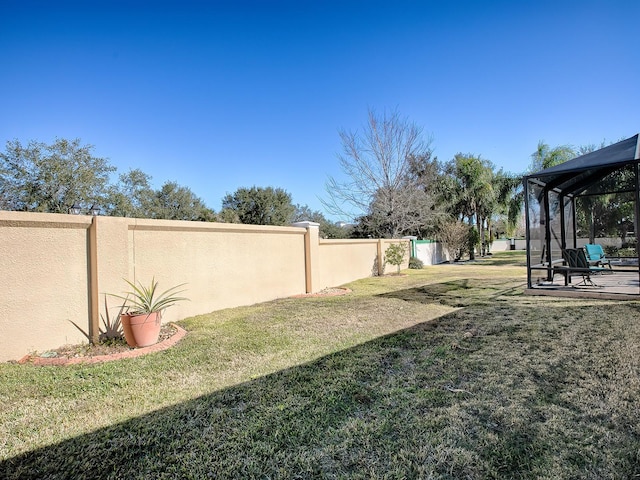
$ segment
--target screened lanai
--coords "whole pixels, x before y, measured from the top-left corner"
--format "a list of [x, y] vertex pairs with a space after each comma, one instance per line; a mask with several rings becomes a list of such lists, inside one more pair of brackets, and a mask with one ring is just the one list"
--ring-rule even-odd
[[[527, 253], [527, 273], [528, 293], [557, 295], [612, 296], [617, 299], [627, 295], [637, 299], [640, 294], [640, 279], [639, 252], [636, 235], [639, 231], [640, 207], [640, 185], [639, 178], [640, 148], [639, 134], [630, 138], [524, 177]], [[601, 247], [607, 263], [589, 263], [588, 271], [575, 267], [567, 258], [568, 249], [583, 249], [584, 245]]]

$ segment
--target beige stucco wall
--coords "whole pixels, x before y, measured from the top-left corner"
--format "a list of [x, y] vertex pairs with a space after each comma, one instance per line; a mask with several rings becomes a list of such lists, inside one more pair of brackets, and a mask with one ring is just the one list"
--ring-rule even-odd
[[0, 361], [18, 359], [31, 352], [56, 348], [64, 344], [85, 342], [86, 338], [71, 324], [72, 320], [89, 333], [103, 315], [106, 295], [111, 315], [116, 315], [121, 302], [107, 294], [122, 294], [127, 288], [124, 279], [147, 284], [155, 277], [162, 291], [183, 282], [189, 301], [168, 309], [163, 317], [166, 322], [225, 308], [251, 304], [339, 285], [374, 274], [378, 252], [384, 252], [390, 240], [318, 240], [318, 224], [304, 222], [293, 227], [278, 227], [105, 217], [97, 217], [0, 211], [0, 325]]
[[339, 286], [357, 279], [377, 275], [377, 268], [378, 240], [330, 240], [326, 239], [319, 242], [319, 265], [320, 269], [318, 289]]
[[[0, 267], [3, 274], [0, 278], [0, 361], [17, 359], [33, 351], [43, 351], [69, 343], [80, 343], [87, 340], [71, 323], [70, 319], [89, 333], [91, 324], [92, 288], [90, 278], [94, 278], [95, 318], [104, 314], [105, 294], [111, 315], [117, 315], [120, 301], [106, 294], [123, 294], [127, 288], [124, 279], [147, 284], [155, 277], [161, 291], [183, 282], [189, 300], [167, 310], [164, 317], [165, 322], [229, 307], [251, 304], [305, 292], [305, 228], [259, 226], [104, 217], [96, 217], [0, 211]], [[93, 249], [90, 232], [95, 232]]]
[[[319, 266], [320, 274], [319, 289], [338, 286], [363, 278], [379, 274], [379, 268], [377, 259], [379, 250], [383, 259], [385, 250], [392, 243], [396, 243], [400, 240], [380, 240], [358, 239], [336, 240], [323, 239], [319, 241]], [[407, 254], [401, 268], [408, 268], [409, 250], [409, 244], [407, 240], [401, 240], [407, 244]], [[383, 269], [384, 273], [394, 272], [396, 268], [387, 264]]]
[[70, 322], [86, 325], [89, 311], [88, 258], [87, 250], [88, 234], [91, 218], [66, 215], [11, 212], [0, 211], [0, 303], [0, 360], [17, 359], [32, 351], [41, 351], [68, 343], [80, 343], [87, 340]]
[[252, 304], [305, 292], [304, 247], [304, 229], [297, 228], [148, 220], [139, 220], [129, 228], [129, 279], [146, 283], [154, 276], [162, 290], [186, 282], [184, 295], [191, 299], [167, 310], [163, 320], [168, 321], [230, 307]]

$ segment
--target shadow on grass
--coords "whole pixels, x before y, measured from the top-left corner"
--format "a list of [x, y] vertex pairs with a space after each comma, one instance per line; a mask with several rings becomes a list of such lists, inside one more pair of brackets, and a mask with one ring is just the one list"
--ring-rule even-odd
[[519, 253], [511, 256], [511, 257], [503, 255], [497, 256], [492, 255], [490, 256], [482, 257], [478, 260], [484, 265], [491, 266], [520, 266], [526, 269], [526, 257], [518, 262], [514, 262], [516, 256], [518, 257], [522, 256]]
[[490, 266], [513, 266], [526, 268], [526, 256], [524, 251], [514, 251], [512, 252], [500, 252], [496, 254], [490, 254], [483, 256], [478, 256], [473, 260], [464, 260], [457, 262], [445, 262], [446, 264], [460, 266], [460, 267], [477, 265]]
[[381, 298], [394, 298], [410, 302], [415, 302], [425, 304], [435, 303], [454, 307], [485, 306], [487, 302], [491, 302], [502, 296], [505, 302], [509, 297], [521, 295], [525, 284], [508, 280], [501, 282], [493, 281], [489, 284], [485, 280], [479, 279], [467, 278], [453, 281], [424, 285], [403, 290], [393, 291], [377, 295]]
[[[485, 318], [465, 317], [464, 309], [317, 360], [52, 445], [0, 463], [0, 477], [5, 479], [120, 478], [538, 478], [561, 466], [565, 478], [623, 478], [619, 472], [639, 473], [640, 436], [627, 426], [635, 423], [634, 409], [618, 411], [615, 425], [608, 418], [586, 420], [578, 413], [582, 406], [550, 404], [550, 391], [561, 392], [573, 387], [570, 375], [551, 375], [559, 366], [548, 366], [548, 357], [536, 354], [535, 376], [525, 367], [519, 369], [514, 359], [540, 348], [539, 339], [521, 319], [530, 314], [524, 306], [485, 307]], [[472, 288], [467, 280], [430, 286], [430, 294]], [[529, 377], [535, 380], [529, 390], [517, 386]], [[506, 345], [511, 345], [510, 357], [505, 355]], [[409, 291], [395, 296], [416, 296]]]

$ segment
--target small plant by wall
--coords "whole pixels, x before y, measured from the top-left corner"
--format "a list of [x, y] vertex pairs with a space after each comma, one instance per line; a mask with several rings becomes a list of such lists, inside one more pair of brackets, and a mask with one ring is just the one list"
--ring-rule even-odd
[[409, 260], [409, 268], [412, 269], [421, 269], [424, 267], [424, 263], [418, 258], [417, 257], [411, 256]]
[[[113, 318], [109, 313], [109, 309], [107, 301], [107, 296], [105, 295], [104, 303], [105, 315], [101, 313], [100, 316], [102, 321], [102, 325], [99, 329], [99, 342], [110, 342], [116, 340], [120, 340], [124, 338], [124, 334], [120, 318], [125, 309], [125, 305], [122, 305], [117, 315]], [[90, 334], [79, 326], [76, 322], [68, 320], [89, 340], [90, 344], [92, 339]]]
[[394, 243], [389, 246], [385, 251], [385, 264], [393, 265], [397, 267], [397, 273], [400, 273], [400, 269], [405, 257], [407, 253], [407, 243]]

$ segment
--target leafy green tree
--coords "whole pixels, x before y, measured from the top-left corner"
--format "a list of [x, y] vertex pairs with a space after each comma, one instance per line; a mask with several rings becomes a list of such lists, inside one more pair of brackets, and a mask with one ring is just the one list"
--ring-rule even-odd
[[[476, 155], [459, 153], [449, 162], [445, 166], [445, 170], [448, 174], [448, 178], [442, 182], [441, 191], [449, 200], [450, 213], [459, 218], [466, 218], [470, 226], [475, 224], [478, 234], [477, 239], [482, 245], [483, 254], [486, 249], [486, 241], [485, 228], [487, 220], [491, 218], [496, 206], [497, 195], [493, 184], [494, 168], [492, 163]], [[470, 258], [474, 259], [474, 248], [470, 248]]]
[[[629, 168], [614, 171], [576, 198], [576, 214], [578, 233], [582, 235], [588, 235], [590, 243], [595, 243], [596, 237], [613, 236], [619, 236], [624, 244], [629, 231], [633, 231], [634, 208], [635, 204], [632, 192], [635, 188], [635, 176], [633, 169]], [[592, 144], [580, 146], [577, 151], [579, 155], [584, 155], [605, 147], [607, 143], [603, 141], [600, 145]], [[601, 194], [603, 190], [611, 193]]]
[[343, 223], [327, 221], [326, 223], [321, 223], [320, 230], [320, 234], [322, 238], [331, 239], [342, 239], [351, 238], [351, 233], [352, 225], [346, 225]]
[[575, 157], [576, 153], [572, 147], [567, 145], [563, 145], [552, 148], [547, 144], [542, 141], [539, 141], [536, 151], [531, 156], [531, 163], [530, 168], [531, 172], [536, 172], [565, 162]]
[[151, 218], [175, 220], [202, 221], [216, 221], [216, 216], [215, 212], [206, 206], [202, 200], [198, 197], [187, 187], [181, 186], [172, 180], [164, 183], [160, 189], [155, 192], [148, 216]]
[[358, 239], [369, 238], [378, 238], [378, 230], [371, 227], [374, 224], [367, 214], [363, 216], [357, 217], [349, 230], [348, 238]]
[[[578, 229], [588, 233], [592, 243], [597, 231], [596, 223], [615, 218], [618, 234], [623, 237], [628, 230], [629, 207], [624, 201], [619, 202], [611, 197], [597, 199], [591, 197], [580, 197], [576, 204], [577, 210]], [[506, 214], [506, 232], [509, 237], [513, 237], [521, 218], [524, 201], [524, 192], [522, 181], [524, 173], [512, 174], [499, 171], [495, 178], [496, 189], [498, 193], [498, 207], [501, 212]], [[531, 156], [529, 172], [534, 172], [560, 164], [573, 158], [577, 155], [583, 155], [607, 146], [605, 142], [581, 146], [575, 149], [567, 145], [552, 147], [540, 140], [535, 152]], [[601, 210], [605, 209], [603, 205], [598, 204], [603, 202], [609, 205], [616, 205], [613, 212], [606, 216]], [[615, 181], [624, 182], [623, 178]], [[624, 175], [623, 171], [618, 175]]]
[[[633, 203], [625, 193], [610, 193], [603, 196], [596, 187], [594, 191], [584, 192], [576, 200], [576, 218], [580, 235], [588, 235], [589, 240], [592, 244], [597, 236], [618, 235], [624, 239], [629, 228], [629, 220], [633, 207]], [[559, 146], [552, 148], [541, 140], [532, 156], [530, 171], [536, 171], [563, 163], [579, 155], [584, 155], [606, 146], [606, 142], [581, 146], [576, 149], [566, 145]], [[623, 184], [628, 189], [633, 187], [631, 179], [634, 178], [631, 171], [622, 170], [613, 173], [597, 184], [610, 184], [601, 190], [613, 191], [624, 190]]]
[[241, 187], [232, 194], [227, 194], [222, 201], [223, 218], [229, 218], [234, 212], [239, 222], [245, 224], [268, 225], [289, 225], [292, 221], [295, 211], [290, 194], [281, 188], [259, 187], [254, 186], [250, 188]]
[[215, 212], [207, 207], [189, 188], [181, 186], [174, 182], [167, 182], [156, 192], [150, 185], [151, 177], [137, 168], [120, 175], [116, 185], [109, 183], [111, 173], [117, 171], [106, 159], [92, 156], [92, 145], [82, 145], [79, 139], [71, 140], [58, 139], [50, 145], [32, 140], [25, 147], [18, 141], [8, 141], [5, 152], [0, 154], [0, 208], [9, 210], [64, 213], [75, 203], [87, 208], [92, 205], [99, 206], [106, 215], [129, 217], [211, 221], [216, 219]]
[[522, 216], [522, 208], [524, 191], [522, 181], [522, 174], [514, 174], [506, 172], [502, 169], [494, 172], [493, 165], [489, 162], [487, 175], [490, 179], [491, 185], [491, 194], [481, 202], [479, 212], [482, 220], [480, 226], [486, 226], [486, 231], [482, 233], [483, 249], [482, 254], [484, 255], [495, 236], [497, 223], [503, 223], [506, 227], [507, 232], [510, 237], [514, 236], [517, 229], [518, 223]]
[[[512, 174], [501, 171], [496, 174], [495, 183], [497, 192], [498, 206], [499, 211], [506, 215], [506, 232], [509, 237], [513, 237], [518, 227], [518, 223], [523, 214], [524, 194], [522, 178], [526, 173]], [[592, 145], [579, 147], [577, 151], [570, 146], [566, 145], [551, 147], [543, 141], [539, 141], [536, 150], [531, 156], [529, 171], [531, 173], [560, 164], [575, 157], [576, 154], [581, 155], [602, 147]]]
[[312, 210], [306, 205], [295, 204], [295, 209], [292, 222], [309, 221], [314, 222], [319, 224], [319, 234], [321, 238], [348, 238], [349, 230], [327, 219], [322, 212]]
[[76, 203], [86, 207], [93, 205], [104, 207], [109, 196], [109, 175], [116, 170], [106, 159], [92, 155], [93, 145], [82, 145], [80, 140], [57, 139], [49, 145], [31, 140], [26, 146], [17, 140], [7, 142], [5, 151], [0, 154], [0, 206], [9, 210], [60, 213], [67, 213], [69, 208]]
[[470, 259], [472, 260], [475, 258], [473, 254], [473, 251], [476, 246], [480, 243], [480, 235], [478, 231], [475, 227], [471, 226], [469, 231], [468, 240], [468, 246], [470, 254]]
[[495, 175], [494, 182], [497, 195], [497, 206], [498, 212], [504, 219], [505, 232], [509, 238], [515, 237], [519, 222], [523, 215], [524, 191], [522, 180], [523, 174], [518, 174], [508, 173], [501, 170]]
[[411, 176], [416, 180], [418, 187], [424, 191], [423, 203], [417, 208], [421, 208], [420, 217], [421, 226], [413, 231], [406, 231], [403, 235], [415, 235], [422, 238], [433, 238], [440, 224], [450, 216], [447, 210], [447, 202], [440, 194], [440, 187], [445, 176], [444, 165], [429, 151], [422, 155], [412, 156], [409, 159]]
[[195, 221], [217, 221], [216, 213], [206, 206], [203, 201], [188, 188], [171, 181], [165, 182], [159, 190], [154, 190], [151, 186], [151, 176], [138, 169], [134, 169], [120, 175], [118, 184], [110, 188], [109, 203], [106, 214], [115, 216]]
[[307, 205], [294, 204], [294, 213], [292, 218], [292, 222], [310, 221], [312, 222], [319, 223], [326, 220], [324, 216], [321, 212], [313, 210]]
[[408, 247], [406, 243], [395, 243], [390, 245], [385, 251], [385, 264], [393, 265], [397, 267], [397, 274], [399, 274], [401, 269], [401, 265], [407, 253]]
[[155, 193], [151, 185], [151, 176], [138, 169], [132, 169], [125, 173], [119, 175], [119, 181], [117, 185], [111, 187], [109, 199], [110, 203], [106, 213], [113, 216], [141, 218], [148, 217], [155, 199]]
[[231, 223], [238, 224], [242, 223], [239, 216], [238, 212], [229, 208], [223, 208], [218, 214], [218, 221], [225, 223]]

